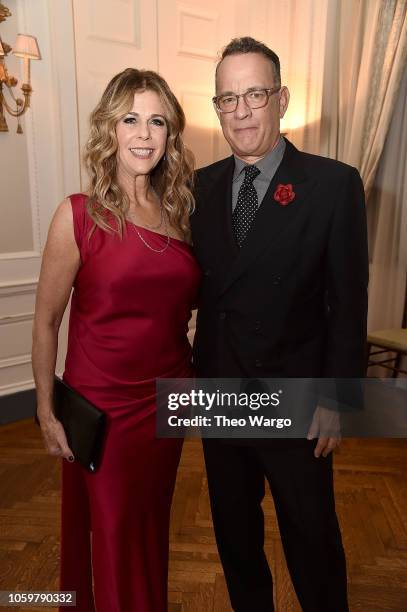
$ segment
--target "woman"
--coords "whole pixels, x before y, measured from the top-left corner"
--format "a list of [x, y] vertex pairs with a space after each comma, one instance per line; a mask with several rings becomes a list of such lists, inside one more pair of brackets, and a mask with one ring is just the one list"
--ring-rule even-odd
[[[156, 73], [128, 68], [111, 80], [91, 117], [91, 128], [84, 158], [91, 178], [89, 193], [72, 195], [60, 204], [51, 223], [39, 281], [33, 339], [33, 365], [38, 397], [38, 416], [48, 452], [63, 457], [62, 488], [61, 590], [77, 591], [77, 611], [90, 612], [166, 612], [169, 516], [182, 440], [155, 438], [155, 378], [160, 377], [191, 377], [191, 353], [186, 334], [192, 306], [195, 301], [201, 274], [190, 249], [188, 218], [194, 206], [190, 187], [194, 170], [181, 136], [185, 122], [183, 111], [165, 81]], [[73, 291], [64, 379], [75, 390], [108, 414], [108, 432], [100, 470], [91, 475], [75, 462], [62, 427], [53, 414], [52, 393], [58, 330], [73, 285]]]

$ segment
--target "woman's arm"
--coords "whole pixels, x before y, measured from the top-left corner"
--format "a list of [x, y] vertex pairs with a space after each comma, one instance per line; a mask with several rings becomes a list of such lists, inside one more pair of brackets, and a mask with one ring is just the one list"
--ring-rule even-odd
[[58, 333], [62, 318], [67, 305], [74, 280], [80, 265], [80, 254], [75, 239], [73, 225], [73, 216], [70, 200], [66, 199], [58, 207], [51, 223], [43, 256], [41, 269], [37, 292], [33, 331], [32, 363], [37, 393], [37, 412], [47, 449], [50, 454], [62, 456], [68, 459], [73, 454], [68, 446], [61, 423], [55, 418], [53, 408], [53, 385], [58, 343]]

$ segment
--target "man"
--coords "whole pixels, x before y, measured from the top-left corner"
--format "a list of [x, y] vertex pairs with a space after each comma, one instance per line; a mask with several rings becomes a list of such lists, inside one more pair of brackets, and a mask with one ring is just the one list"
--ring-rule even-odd
[[[287, 87], [281, 86], [279, 60], [275, 53], [259, 42], [247, 37], [233, 40], [225, 49], [216, 70], [216, 95], [214, 103], [224, 135], [234, 155], [198, 171], [196, 191], [197, 209], [191, 219], [194, 249], [204, 273], [194, 346], [194, 359], [199, 377], [257, 378], [276, 377], [364, 377], [365, 365], [368, 263], [363, 187], [357, 170], [340, 162], [300, 152], [280, 135], [279, 122], [288, 107], [289, 95]], [[304, 612], [347, 612], [345, 559], [335, 510], [332, 476], [332, 450], [338, 445], [338, 437], [321, 436], [317, 439], [268, 440], [264, 443], [204, 439], [204, 450], [215, 533], [232, 604], [235, 612], [269, 612], [274, 610], [272, 578], [264, 552], [264, 519], [261, 507], [266, 477], [273, 495], [286, 560], [298, 599]], [[318, 408], [308, 437], [317, 438], [324, 412]]]

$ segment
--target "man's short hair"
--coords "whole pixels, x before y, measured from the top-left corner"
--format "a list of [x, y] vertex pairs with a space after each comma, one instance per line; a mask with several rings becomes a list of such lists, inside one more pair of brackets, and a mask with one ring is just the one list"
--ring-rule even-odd
[[263, 43], [250, 37], [233, 38], [228, 45], [223, 49], [221, 57], [216, 67], [215, 78], [216, 78], [218, 69], [222, 61], [228, 56], [237, 54], [256, 53], [263, 55], [267, 59], [271, 61], [273, 65], [276, 82], [276, 86], [280, 86], [281, 84], [280, 61], [278, 55]]

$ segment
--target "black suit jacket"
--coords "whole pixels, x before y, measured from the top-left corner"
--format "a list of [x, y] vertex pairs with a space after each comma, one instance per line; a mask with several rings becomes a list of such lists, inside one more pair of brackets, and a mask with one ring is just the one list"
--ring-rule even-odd
[[[232, 181], [234, 169], [233, 156], [198, 170], [196, 178], [196, 209], [191, 218], [194, 251], [204, 273], [200, 297], [193, 353], [198, 377], [364, 377], [365, 368], [368, 266], [366, 223], [363, 186], [357, 170], [341, 162], [300, 152], [286, 139], [286, 149], [281, 163], [270, 185], [242, 248], [237, 247], [232, 228]], [[273, 197], [279, 183], [292, 185], [296, 198], [283, 207]]]

